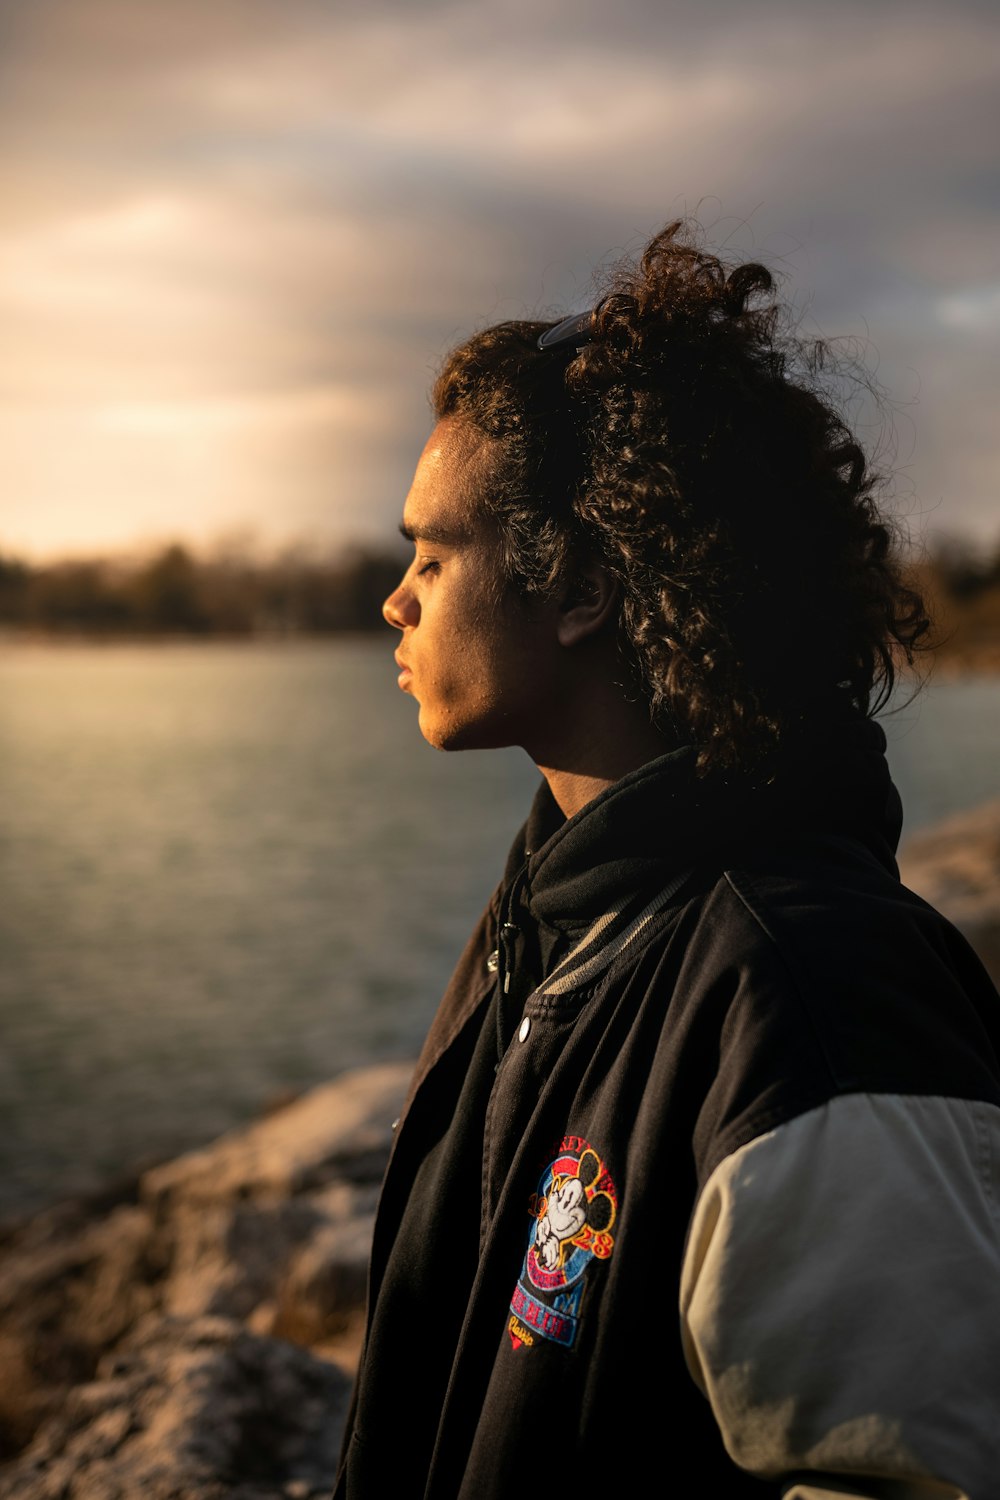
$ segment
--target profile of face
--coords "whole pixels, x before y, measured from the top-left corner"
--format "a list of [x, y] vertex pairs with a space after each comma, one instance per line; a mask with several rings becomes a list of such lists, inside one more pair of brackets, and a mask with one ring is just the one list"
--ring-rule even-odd
[[400, 669], [399, 686], [419, 702], [419, 727], [426, 741], [440, 749], [527, 746], [558, 707], [560, 652], [553, 605], [526, 602], [501, 582], [499, 548], [495, 524], [481, 505], [490, 474], [489, 441], [452, 417], [437, 424], [421, 455], [404, 508], [403, 532], [414, 545], [414, 557], [402, 580], [382, 606], [385, 619], [403, 633], [395, 656]]

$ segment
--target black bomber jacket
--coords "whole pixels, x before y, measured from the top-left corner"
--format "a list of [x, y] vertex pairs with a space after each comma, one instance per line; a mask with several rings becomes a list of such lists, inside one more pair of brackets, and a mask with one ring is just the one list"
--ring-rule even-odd
[[534, 1492], [602, 1497], [650, 1487], [664, 1497], [873, 1495], [996, 1497], [1000, 1492], [1000, 1001], [983, 968], [957, 930], [899, 882], [894, 853], [901, 817], [877, 723], [848, 716], [823, 728], [773, 780], [697, 775], [690, 747], [640, 767], [565, 821], [543, 782], [502, 881], [464, 951], [423, 1049], [383, 1186], [371, 1258], [368, 1327], [335, 1500], [501, 1500]]

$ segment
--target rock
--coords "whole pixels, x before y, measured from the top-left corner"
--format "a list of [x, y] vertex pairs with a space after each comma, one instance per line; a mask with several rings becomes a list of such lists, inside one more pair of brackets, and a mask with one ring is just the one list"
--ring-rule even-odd
[[76, 1387], [40, 1430], [30, 1447], [0, 1477], [2, 1500], [189, 1500], [196, 1496], [208, 1500], [279, 1500], [279, 1496], [329, 1496], [350, 1390], [350, 1379], [336, 1368], [289, 1343], [253, 1336], [232, 1319], [206, 1318], [190, 1320], [154, 1316], [144, 1320], [100, 1364], [95, 1380]]
[[20, 1237], [13, 1236], [0, 1265], [0, 1339], [6, 1356], [0, 1365], [0, 1439], [3, 1453], [19, 1448], [68, 1387], [90, 1378], [101, 1351], [111, 1347], [156, 1303], [155, 1281], [162, 1275], [148, 1213], [124, 1204], [96, 1222], [77, 1222], [56, 1211], [31, 1220]]
[[330, 1181], [349, 1181], [378, 1186], [391, 1137], [390, 1126], [412, 1074], [412, 1063], [383, 1065], [345, 1074], [331, 1084], [314, 1088], [297, 1100], [249, 1126], [232, 1131], [205, 1147], [150, 1170], [142, 1180], [142, 1199], [162, 1216], [179, 1200], [191, 1203], [278, 1199], [320, 1188]]
[[347, 1330], [351, 1309], [362, 1307], [365, 1299], [368, 1262], [374, 1213], [338, 1220], [332, 1216], [289, 1263], [287, 1272], [277, 1290], [277, 1303], [271, 1332], [311, 1347], [328, 1341]]
[[161, 1239], [169, 1235], [174, 1248], [163, 1290], [163, 1308], [173, 1314], [192, 1317], [207, 1313], [247, 1319], [261, 1303], [275, 1298], [292, 1270], [316, 1239], [331, 1240], [360, 1247], [362, 1289], [377, 1196], [375, 1184], [361, 1191], [348, 1184], [337, 1184], [340, 1194], [327, 1193], [258, 1204], [177, 1204], [167, 1222], [161, 1225]]
[[968, 938], [995, 982], [1000, 987], [1000, 799], [945, 819], [911, 837], [900, 851], [899, 863], [902, 882], [941, 912]]
[[329, 1494], [363, 1318], [366, 1270], [376, 1199], [391, 1140], [391, 1127], [409, 1083], [413, 1064], [392, 1064], [349, 1073], [203, 1148], [151, 1169], [107, 1198], [58, 1206], [7, 1232], [0, 1264], [0, 1439], [7, 1464], [0, 1468], [0, 1498], [89, 1500], [229, 1497], [238, 1500]]

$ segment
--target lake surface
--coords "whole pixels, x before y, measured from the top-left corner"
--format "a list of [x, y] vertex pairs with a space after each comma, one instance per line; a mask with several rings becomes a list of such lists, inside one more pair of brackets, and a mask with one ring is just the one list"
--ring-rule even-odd
[[[414, 1056], [465, 937], [499, 876], [510, 839], [523, 819], [539, 778], [521, 751], [441, 756], [418, 737], [415, 704], [396, 689], [391, 638], [301, 643], [4, 647], [0, 652], [0, 932], [4, 960], [0, 970], [0, 1220], [104, 1182], [111, 1176], [201, 1142], [293, 1092], [359, 1063]], [[904, 835], [948, 813], [999, 795], [1000, 678], [942, 680], [885, 721], [891, 763], [907, 811]]]

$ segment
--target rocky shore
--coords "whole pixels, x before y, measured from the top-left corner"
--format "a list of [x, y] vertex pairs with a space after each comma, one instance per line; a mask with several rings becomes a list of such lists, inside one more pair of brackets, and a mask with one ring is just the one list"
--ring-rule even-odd
[[900, 852], [899, 863], [902, 882], [946, 915], [964, 934], [976, 950], [995, 983], [1000, 989], [1000, 799], [940, 821], [907, 841]]
[[[86, 1202], [59, 1205], [8, 1232], [0, 1248], [0, 1500], [317, 1500], [330, 1492], [361, 1334], [367, 1255], [377, 1194], [397, 1113], [409, 1082], [410, 1064], [393, 1064], [346, 1074], [253, 1123]], [[1000, 801], [944, 822], [909, 841], [899, 860], [904, 881], [962, 928], [1000, 985]]]
[[376, 1196], [412, 1065], [393, 1064], [350, 1073], [311, 1091], [283, 1109], [113, 1189], [101, 1200], [60, 1205], [9, 1232], [0, 1250], [0, 1428], [6, 1461], [0, 1469], [0, 1496], [10, 1500], [303, 1500], [329, 1495], [361, 1336], [367, 1260]]

